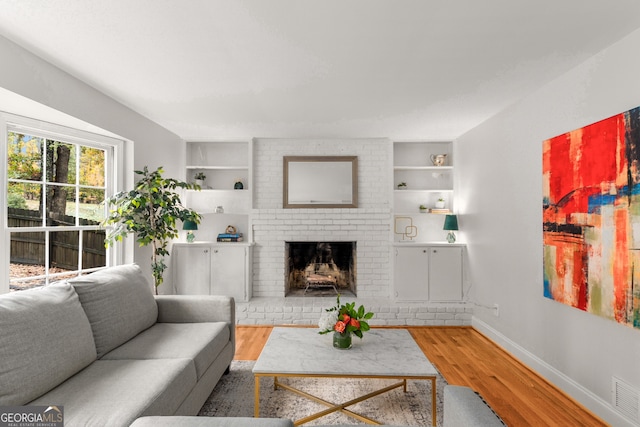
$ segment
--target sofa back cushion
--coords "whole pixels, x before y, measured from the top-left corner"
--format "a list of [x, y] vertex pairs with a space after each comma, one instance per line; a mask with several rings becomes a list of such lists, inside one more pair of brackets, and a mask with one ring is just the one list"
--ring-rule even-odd
[[96, 359], [96, 352], [90, 324], [74, 289], [66, 283], [57, 283], [43, 288], [28, 290], [0, 295], [0, 406], [24, 405], [50, 390], [90, 364]]
[[75, 289], [90, 323], [93, 332], [98, 358], [132, 338], [139, 333], [156, 323], [158, 314], [158, 309], [149, 283], [146, 279], [139, 266], [134, 263], [100, 270], [94, 273], [69, 280]]

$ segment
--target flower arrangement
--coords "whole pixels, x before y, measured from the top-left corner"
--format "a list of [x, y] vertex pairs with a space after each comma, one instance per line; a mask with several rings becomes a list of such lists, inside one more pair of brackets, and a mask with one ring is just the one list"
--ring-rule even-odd
[[340, 295], [338, 295], [336, 306], [325, 310], [322, 314], [319, 322], [320, 334], [326, 334], [332, 332], [336, 332], [341, 334], [352, 333], [360, 338], [363, 338], [363, 333], [371, 329], [367, 321], [373, 317], [374, 313], [366, 311], [362, 304], [356, 311], [355, 306], [355, 302], [340, 305]]

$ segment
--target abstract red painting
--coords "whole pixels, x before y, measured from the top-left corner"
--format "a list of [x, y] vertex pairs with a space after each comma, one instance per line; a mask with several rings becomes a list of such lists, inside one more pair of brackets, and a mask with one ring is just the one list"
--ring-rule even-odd
[[640, 329], [640, 106], [621, 114], [547, 140], [543, 142], [543, 170], [544, 296], [567, 305]]

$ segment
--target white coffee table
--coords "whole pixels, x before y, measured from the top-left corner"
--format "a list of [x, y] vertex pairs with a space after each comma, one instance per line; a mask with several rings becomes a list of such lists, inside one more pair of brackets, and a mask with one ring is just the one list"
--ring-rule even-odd
[[[274, 377], [274, 389], [280, 387], [306, 397], [328, 407], [328, 409], [295, 421], [293, 425], [300, 425], [337, 411], [370, 424], [380, 424], [379, 422], [345, 408], [359, 402], [403, 386], [406, 393], [406, 380], [430, 380], [432, 393], [432, 424], [436, 426], [436, 383], [437, 371], [418, 346], [408, 331], [403, 329], [373, 329], [365, 333], [362, 340], [354, 336], [352, 349], [346, 350], [335, 349], [332, 345], [332, 334], [318, 335], [318, 328], [275, 327], [272, 332], [253, 369], [255, 381], [255, 397], [254, 416], [259, 418], [260, 386], [260, 377]], [[379, 379], [398, 379], [402, 381], [347, 402], [337, 404], [329, 402], [280, 382], [278, 377], [366, 378]]]

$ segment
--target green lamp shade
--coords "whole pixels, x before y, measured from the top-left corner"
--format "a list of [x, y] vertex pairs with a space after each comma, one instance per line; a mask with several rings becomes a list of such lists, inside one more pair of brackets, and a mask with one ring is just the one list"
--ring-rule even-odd
[[194, 230], [198, 230], [198, 227], [195, 221], [187, 220], [183, 222], [183, 230], [187, 230], [191, 231]]
[[446, 215], [445, 219], [444, 224], [443, 230], [458, 230], [458, 225], [457, 216], [455, 215]]

